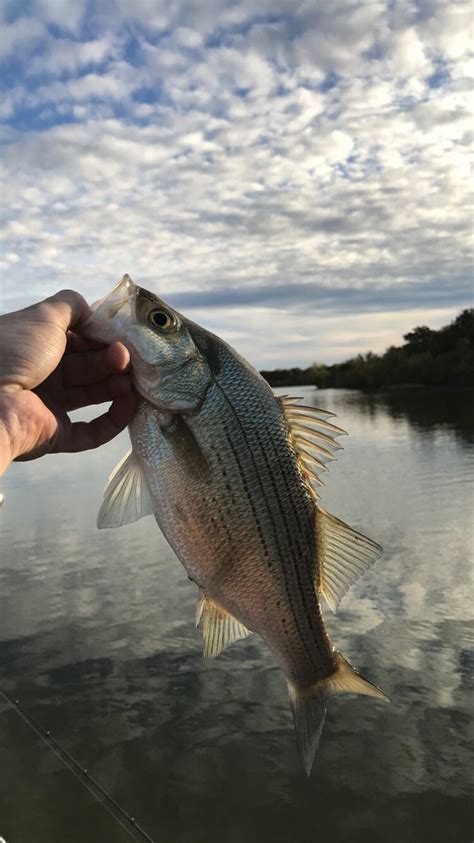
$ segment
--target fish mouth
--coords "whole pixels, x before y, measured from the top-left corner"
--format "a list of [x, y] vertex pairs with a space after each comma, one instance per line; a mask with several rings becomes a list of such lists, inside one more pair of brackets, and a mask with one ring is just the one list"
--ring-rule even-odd
[[[113, 318], [127, 302], [136, 297], [139, 288], [134, 283], [128, 274], [124, 274], [121, 280], [117, 283], [109, 294], [103, 298], [98, 300], [91, 305], [92, 310], [94, 315], [101, 311], [101, 315]], [[107, 307], [109, 312], [106, 312]]]
[[85, 335], [101, 342], [110, 342], [118, 339], [117, 332], [118, 325], [114, 318], [119, 314], [125, 315], [125, 311], [129, 316], [134, 312], [135, 300], [139, 290], [128, 274], [125, 274], [108, 295], [92, 304], [92, 313], [84, 323], [83, 327]]

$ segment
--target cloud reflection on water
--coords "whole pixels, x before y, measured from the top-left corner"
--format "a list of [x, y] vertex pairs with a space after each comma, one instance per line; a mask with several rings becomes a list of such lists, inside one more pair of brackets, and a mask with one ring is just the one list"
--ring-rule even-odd
[[[328, 477], [323, 502], [328, 509], [383, 542], [385, 555], [346, 596], [336, 617], [324, 610], [332, 638], [345, 655], [392, 696], [391, 707], [358, 697], [332, 701], [314, 775], [308, 782], [302, 776], [294, 745], [285, 684], [264, 644], [253, 636], [235, 645], [214, 662], [204, 662], [193, 621], [195, 590], [150, 518], [116, 531], [96, 531], [95, 515], [106, 476], [127, 446], [124, 435], [96, 455], [54, 457], [12, 467], [5, 478], [4, 539], [0, 571], [0, 678], [49, 727], [140, 820], [146, 828], [170, 841], [302, 841], [317, 833], [336, 841], [438, 842], [465, 837], [468, 814], [468, 670], [473, 655], [468, 636], [471, 614], [469, 591], [470, 503], [466, 461], [472, 458], [465, 397], [422, 392], [400, 395], [367, 396], [357, 392], [304, 390], [307, 400], [338, 412], [338, 421], [352, 433]], [[120, 839], [111, 822], [16, 721], [13, 714], [2, 709], [0, 736], [3, 769], [9, 769], [8, 783], [0, 773], [0, 804], [8, 840], [36, 833], [35, 843], [66, 839], [74, 843], [86, 832], [89, 843]], [[70, 820], [78, 816], [77, 836]]]

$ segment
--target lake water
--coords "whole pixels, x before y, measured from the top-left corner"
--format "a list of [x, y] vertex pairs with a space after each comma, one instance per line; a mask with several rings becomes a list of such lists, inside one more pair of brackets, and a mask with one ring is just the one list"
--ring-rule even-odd
[[[302, 843], [318, 841], [361, 843], [466, 843], [472, 840], [469, 673], [472, 662], [472, 474], [474, 430], [471, 395], [420, 390], [369, 395], [354, 391], [285, 390], [338, 414], [338, 423], [351, 433], [327, 477], [322, 505], [384, 545], [385, 555], [347, 594], [336, 617], [324, 611], [334, 644], [364, 673], [391, 695], [392, 706], [357, 696], [332, 700], [312, 777], [307, 781], [297, 756], [285, 682], [264, 644], [254, 636], [231, 647], [215, 661], [202, 660], [200, 634], [194, 627], [195, 589], [150, 517], [118, 530], [97, 531], [95, 521], [106, 476], [128, 447], [126, 433], [96, 453], [50, 456], [36, 462], [10, 466], [1, 487], [7, 497], [0, 515], [2, 542], [0, 565], [0, 681], [14, 695], [159, 843]], [[9, 843], [123, 843], [131, 838], [4, 701], [0, 701], [0, 835]]]

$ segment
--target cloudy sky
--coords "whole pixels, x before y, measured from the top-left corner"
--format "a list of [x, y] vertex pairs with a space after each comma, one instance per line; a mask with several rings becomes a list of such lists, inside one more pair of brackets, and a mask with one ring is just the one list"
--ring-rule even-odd
[[471, 71], [468, 52], [472, 20], [471, 3], [448, 0], [258, 0], [13, 0], [0, 3], [2, 27], [0, 46], [2, 173], [2, 311], [20, 307], [68, 285], [92, 300], [107, 291], [124, 272], [227, 340], [261, 368], [337, 361], [360, 351], [382, 350], [416, 324], [442, 325], [471, 303], [469, 169]]

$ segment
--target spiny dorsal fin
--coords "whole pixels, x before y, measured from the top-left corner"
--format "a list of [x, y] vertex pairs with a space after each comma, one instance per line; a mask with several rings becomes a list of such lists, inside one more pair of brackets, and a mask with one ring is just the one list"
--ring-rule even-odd
[[244, 638], [252, 633], [234, 617], [212, 601], [201, 592], [199, 596], [196, 608], [196, 627], [203, 616], [203, 634], [204, 656], [208, 658], [216, 657], [229, 645], [236, 641]]
[[[320, 416], [333, 416], [334, 414], [322, 409], [311, 407], [297, 403], [301, 399], [287, 396], [281, 396], [277, 398], [283, 412], [293, 446], [295, 450], [301, 470], [311, 484], [325, 485], [318, 474], [322, 471], [328, 471], [326, 463], [335, 459], [333, 452], [343, 447], [334, 438], [347, 433]], [[317, 500], [319, 496], [313, 487], [313, 494]]]
[[380, 545], [355, 530], [317, 505], [316, 510], [316, 538], [319, 580], [317, 588], [318, 592], [322, 593], [333, 612], [336, 612], [340, 601], [349, 588], [382, 554], [382, 549]]
[[98, 514], [97, 525], [99, 529], [116, 527], [133, 522], [154, 512], [153, 502], [144, 476], [139, 463], [131, 448], [115, 467], [108, 480], [104, 493], [104, 499]]

